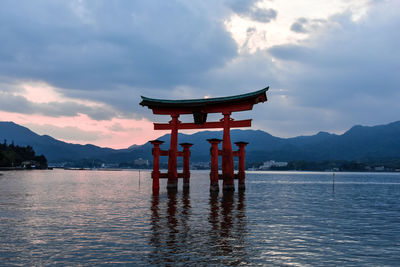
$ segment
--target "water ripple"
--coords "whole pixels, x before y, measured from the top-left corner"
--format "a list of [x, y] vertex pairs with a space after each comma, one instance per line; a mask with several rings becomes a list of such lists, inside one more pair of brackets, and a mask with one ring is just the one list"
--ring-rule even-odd
[[210, 194], [208, 172], [193, 172], [190, 190], [169, 193], [165, 189], [165, 180], [161, 182], [161, 193], [152, 197], [150, 173], [142, 171], [140, 181], [137, 171], [102, 172], [53, 170], [55, 171], [5, 172], [0, 180], [0, 262], [5, 265], [126, 265], [219, 266], [223, 265], [284, 266], [394, 266], [400, 262], [400, 174], [337, 173], [335, 177], [335, 187], [332, 186], [332, 173], [288, 173], [282, 172], [268, 173], [256, 172], [248, 174], [246, 192]]

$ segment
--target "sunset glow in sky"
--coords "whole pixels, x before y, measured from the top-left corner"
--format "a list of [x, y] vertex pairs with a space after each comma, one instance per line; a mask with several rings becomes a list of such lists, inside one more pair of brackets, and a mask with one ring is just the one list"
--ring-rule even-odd
[[253, 119], [253, 129], [261, 129], [280, 137], [315, 134], [319, 131], [342, 133], [354, 124], [375, 125], [399, 120], [400, 103], [400, 34], [400, 0], [336, 0], [330, 1], [308, 0], [292, 1], [288, 0], [172, 1], [151, 0], [147, 1], [93, 1], [77, 0], [11, 1], [5, 0], [0, 3], [0, 100], [0, 121], [12, 121], [27, 127], [39, 134], [45, 134], [67, 142], [122, 148], [144, 143], [166, 133], [153, 130], [152, 122], [169, 120], [152, 114], [149, 109], [139, 106], [140, 95], [156, 98], [182, 99], [227, 96], [250, 92], [269, 86], [268, 102], [254, 107], [253, 111], [245, 115]]

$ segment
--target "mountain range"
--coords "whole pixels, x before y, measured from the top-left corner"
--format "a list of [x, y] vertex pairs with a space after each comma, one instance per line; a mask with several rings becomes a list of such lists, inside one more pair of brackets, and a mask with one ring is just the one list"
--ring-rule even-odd
[[[281, 138], [273, 136], [266, 132], [259, 130], [231, 130], [232, 143], [239, 141], [250, 142], [246, 149], [246, 160], [252, 162], [259, 162], [269, 160], [287, 161], [300, 160], [313, 161], [336, 160], [368, 160], [400, 158], [400, 120], [386, 125], [370, 126], [354, 126], [343, 134], [339, 135], [322, 132], [309, 136], [301, 136], [290, 138]], [[60, 141], [50, 136], [37, 134], [27, 128], [11, 122], [0, 122], [0, 140], [7, 140], [8, 143], [13, 142], [19, 145], [29, 145], [33, 147], [37, 154], [44, 154], [50, 163], [73, 161], [84, 159], [95, 159], [110, 163], [131, 162], [139, 157], [151, 160], [151, 145], [147, 143], [143, 145], [134, 145], [124, 149], [118, 149], [104, 148], [89, 144], [85, 145], [73, 144]], [[193, 143], [191, 157], [191, 162], [209, 161], [209, 150], [210, 146], [206, 139], [213, 138], [222, 138], [222, 131], [203, 131], [189, 135], [179, 133], [178, 142], [188, 142]], [[160, 148], [168, 150], [170, 135], [168, 134], [158, 138], [165, 142]], [[161, 158], [166, 162], [166, 157]]]

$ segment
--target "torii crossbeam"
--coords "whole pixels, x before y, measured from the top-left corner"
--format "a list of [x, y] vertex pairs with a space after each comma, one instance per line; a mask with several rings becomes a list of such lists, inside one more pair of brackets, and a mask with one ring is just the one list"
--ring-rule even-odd
[[[230, 135], [230, 129], [238, 127], [251, 127], [251, 119], [235, 121], [230, 117], [233, 112], [252, 110], [254, 104], [267, 101], [266, 91], [270, 88], [269, 87], [250, 93], [226, 97], [198, 99], [180, 100], [169, 100], [148, 98], [143, 96], [140, 105], [145, 106], [152, 110], [153, 114], [160, 115], [170, 115], [172, 119], [169, 123], [154, 123], [154, 130], [171, 130], [170, 150], [166, 151], [159, 150], [159, 140], [152, 143], [156, 144], [154, 149], [158, 148], [158, 155], [168, 155], [168, 176], [167, 188], [176, 190], [177, 186], [178, 176], [184, 177], [184, 175], [178, 175], [177, 170], [177, 156], [184, 156], [184, 153], [178, 151], [178, 130], [191, 129], [223, 128], [223, 139], [222, 150], [218, 154], [222, 155], [222, 168], [223, 190], [234, 190], [234, 170], [232, 145]], [[207, 122], [207, 113], [221, 113], [224, 117], [219, 121]], [[183, 123], [177, 119], [183, 114], [193, 114], [194, 123]], [[189, 146], [186, 153], [187, 161], [190, 154]], [[187, 174], [189, 170], [183, 171]], [[155, 178], [153, 169], [153, 179]], [[244, 146], [243, 150], [242, 154], [244, 155]], [[160, 176], [159, 171], [157, 179]]]

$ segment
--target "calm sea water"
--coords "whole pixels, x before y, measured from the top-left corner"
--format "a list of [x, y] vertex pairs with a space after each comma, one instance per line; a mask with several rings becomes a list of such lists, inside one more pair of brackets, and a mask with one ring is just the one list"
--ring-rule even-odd
[[248, 173], [246, 193], [210, 195], [208, 172], [192, 172], [191, 191], [182, 191], [181, 184], [177, 193], [167, 194], [165, 179], [161, 183], [161, 190], [158, 197], [152, 196], [150, 173], [134, 171], [76, 171], [55, 170], [51, 171], [30, 171], [4, 172], [0, 177], [0, 265], [97, 265], [101, 264], [150, 265], [208, 265], [339, 266], [400, 266], [400, 174], [336, 173], [334, 191], [332, 184], [332, 173], [308, 173], [290, 172]]

